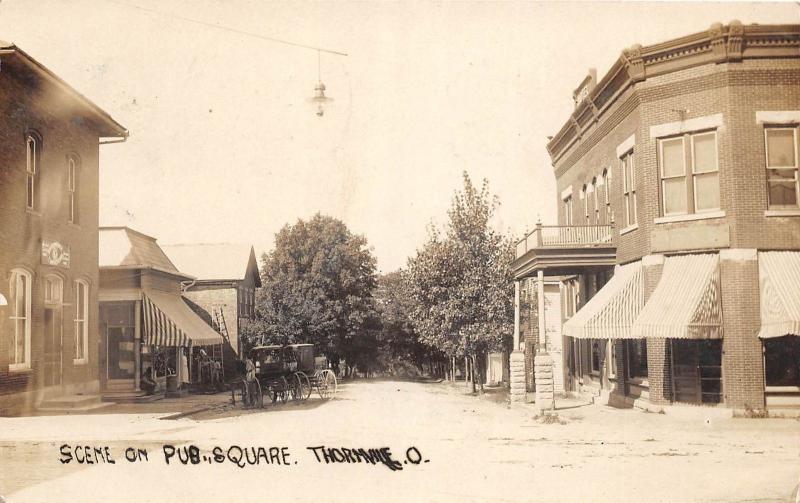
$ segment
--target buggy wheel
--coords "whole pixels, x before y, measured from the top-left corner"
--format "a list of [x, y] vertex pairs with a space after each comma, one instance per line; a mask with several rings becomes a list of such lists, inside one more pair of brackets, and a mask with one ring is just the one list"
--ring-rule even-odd
[[290, 398], [294, 401], [301, 401], [305, 393], [303, 383], [298, 371], [296, 372], [289, 377], [289, 394]]
[[318, 374], [317, 379], [317, 389], [319, 394], [322, 399], [330, 399], [334, 397], [337, 387], [337, 381], [336, 377], [331, 370], [325, 369]]
[[278, 390], [278, 397], [281, 403], [285, 404], [288, 400], [289, 389], [289, 385], [285, 377], [283, 375], [277, 385], [281, 387]]
[[301, 371], [296, 373], [302, 384], [302, 388], [303, 392], [301, 396], [302, 400], [306, 400], [310, 397], [312, 390], [311, 383], [308, 377], [304, 372]]

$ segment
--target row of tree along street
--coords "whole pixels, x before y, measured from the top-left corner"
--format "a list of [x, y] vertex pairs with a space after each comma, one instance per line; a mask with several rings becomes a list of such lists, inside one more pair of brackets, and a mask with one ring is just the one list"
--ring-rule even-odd
[[454, 379], [457, 368], [462, 368], [473, 384], [485, 382], [486, 353], [510, 348], [513, 329], [513, 284], [509, 265], [513, 257], [512, 240], [493, 229], [491, 219], [500, 202], [490, 194], [486, 179], [478, 189], [464, 172], [463, 188], [454, 195], [446, 226], [442, 229], [430, 226], [426, 243], [407, 262], [406, 268], [380, 276], [376, 272], [376, 261], [364, 236], [352, 234], [343, 222], [320, 214], [284, 227], [276, 236], [274, 249], [262, 257], [262, 288], [257, 299], [256, 321], [248, 327], [245, 335], [250, 345], [265, 344], [314, 343], [336, 368], [342, 360], [345, 374], [413, 376], [423, 374]]

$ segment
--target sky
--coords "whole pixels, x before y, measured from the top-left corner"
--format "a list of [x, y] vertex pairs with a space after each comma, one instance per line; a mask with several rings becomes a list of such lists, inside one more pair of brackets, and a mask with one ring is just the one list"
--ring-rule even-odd
[[[442, 225], [465, 170], [477, 184], [485, 177], [501, 203], [493, 223], [499, 230], [520, 237], [539, 220], [551, 224], [556, 218], [555, 179], [545, 143], [568, 119], [573, 106], [571, 95], [591, 67], [602, 77], [625, 48], [637, 43], [647, 45], [708, 29], [713, 22], [799, 23], [800, 7], [792, 3], [755, 3], [381, 2], [264, 2], [260, 0], [0, 0], [0, 39], [12, 41], [104, 109], [131, 132], [126, 143], [101, 146], [100, 225], [126, 225], [154, 236], [163, 244], [201, 242], [253, 243], [258, 254], [271, 250], [278, 229], [319, 212], [342, 219], [354, 233], [365, 235], [384, 273], [403, 267], [425, 241], [428, 224]], [[345, 57], [321, 53], [321, 77], [334, 101], [320, 118], [307, 100], [313, 96], [318, 72], [318, 52], [243, 34], [239, 31], [347, 53]]]

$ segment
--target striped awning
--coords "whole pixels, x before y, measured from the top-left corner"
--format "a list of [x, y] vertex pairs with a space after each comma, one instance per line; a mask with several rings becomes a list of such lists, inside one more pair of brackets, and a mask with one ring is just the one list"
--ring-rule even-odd
[[722, 339], [722, 316], [720, 288], [719, 256], [715, 254], [693, 254], [665, 258], [661, 279], [633, 325], [632, 337], [694, 339]]
[[564, 334], [574, 338], [626, 339], [631, 337], [631, 327], [638, 316], [644, 304], [644, 294], [642, 264], [640, 260], [626, 265], [616, 267], [614, 274], [608, 282], [571, 318], [563, 326]]
[[758, 256], [759, 268], [761, 316], [761, 329], [758, 334], [760, 338], [771, 338], [789, 335], [800, 336], [800, 252], [792, 251], [773, 251], [771, 252], [759, 252]]
[[162, 346], [183, 346], [187, 347], [219, 344], [223, 342], [223, 337], [197, 315], [183, 300], [181, 296], [162, 293], [149, 292], [143, 296], [143, 315], [144, 321], [143, 342], [146, 344]]

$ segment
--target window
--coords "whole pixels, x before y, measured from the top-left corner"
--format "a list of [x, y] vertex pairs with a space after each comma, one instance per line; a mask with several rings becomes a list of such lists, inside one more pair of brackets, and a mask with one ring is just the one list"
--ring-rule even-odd
[[581, 193], [583, 201], [584, 219], [585, 225], [589, 225], [590, 214], [589, 210], [589, 206], [590, 202], [586, 184], [584, 184], [582, 188], [582, 192]]
[[38, 185], [39, 157], [39, 140], [32, 134], [26, 135], [26, 207], [30, 210], [37, 210]]
[[637, 210], [636, 182], [635, 173], [635, 169], [633, 151], [631, 150], [622, 156], [621, 161], [624, 183], [625, 220], [625, 226], [628, 227], [636, 225], [638, 221]]
[[58, 276], [48, 276], [45, 280], [45, 285], [44, 300], [45, 304], [60, 305], [62, 302], [63, 282]]
[[89, 305], [88, 284], [81, 280], [75, 281], [75, 308], [75, 354], [74, 363], [88, 363], [88, 321]]
[[637, 339], [635, 340], [627, 340], [627, 364], [628, 370], [627, 374], [629, 378], [639, 379], [643, 378], [647, 378], [648, 374], [647, 359], [647, 348], [645, 339]]
[[616, 341], [609, 339], [607, 342], [606, 354], [608, 355], [609, 378], [616, 378], [617, 371], [616, 354]]
[[788, 335], [787, 336], [764, 340], [764, 349], [765, 371], [766, 386], [800, 386], [800, 337]]
[[603, 199], [605, 207], [604, 223], [608, 225], [612, 223], [611, 205], [610, 196], [610, 187], [611, 179], [609, 170], [604, 170], [602, 176], [603, 186]]
[[601, 353], [601, 341], [593, 338], [590, 342], [591, 346], [591, 373], [595, 374], [599, 374], [601, 369], [602, 356]]
[[699, 213], [720, 209], [719, 179], [716, 138], [716, 131], [692, 134], [659, 140], [659, 150], [661, 177], [661, 211], [663, 216]]
[[599, 226], [600, 222], [600, 210], [598, 190], [598, 184], [596, 176], [592, 181], [592, 195], [594, 219], [594, 224]]
[[21, 270], [12, 270], [10, 281], [10, 296], [9, 300], [10, 318], [13, 328], [11, 332], [11, 343], [9, 347], [9, 370], [21, 370], [30, 368], [31, 316], [31, 276], [28, 272]]
[[800, 198], [800, 188], [798, 180], [798, 127], [770, 127], [765, 129], [767, 180], [768, 207], [772, 209], [797, 209]]
[[68, 193], [68, 221], [71, 223], [78, 223], [78, 208], [77, 189], [78, 185], [77, 181], [78, 171], [78, 163], [76, 157], [70, 155], [67, 160], [68, 181], [68, 185], [67, 189]]
[[565, 209], [565, 219], [564, 221], [565, 225], [572, 225], [573, 207], [573, 202], [571, 194], [563, 200]]

